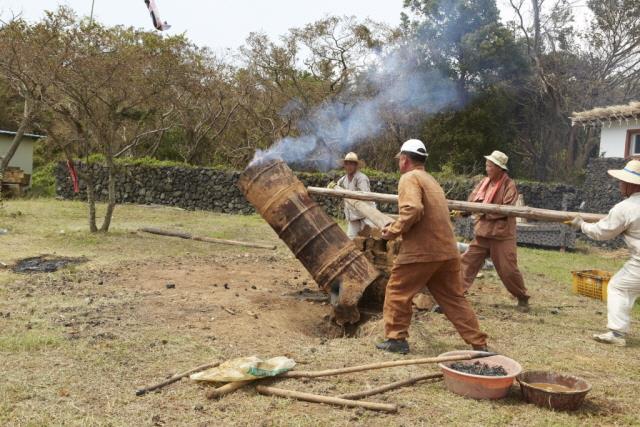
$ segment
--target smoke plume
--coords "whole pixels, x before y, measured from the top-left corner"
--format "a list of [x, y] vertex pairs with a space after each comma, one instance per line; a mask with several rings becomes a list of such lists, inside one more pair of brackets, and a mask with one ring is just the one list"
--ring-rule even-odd
[[[299, 165], [312, 164], [316, 169], [327, 170], [336, 166], [338, 160], [359, 143], [379, 135], [384, 130], [385, 120], [384, 114], [390, 112], [397, 116], [434, 113], [444, 108], [453, 106], [457, 99], [454, 85], [451, 81], [432, 69], [427, 70], [421, 58], [421, 52], [417, 44], [409, 43], [395, 47], [384, 53], [376, 54], [368, 70], [358, 77], [358, 84], [352, 87], [348, 103], [338, 100], [320, 105], [302, 122], [297, 125], [301, 136], [283, 138], [265, 151], [258, 150], [251, 164], [270, 159], [281, 159], [290, 164]], [[368, 93], [354, 99], [353, 91]]]

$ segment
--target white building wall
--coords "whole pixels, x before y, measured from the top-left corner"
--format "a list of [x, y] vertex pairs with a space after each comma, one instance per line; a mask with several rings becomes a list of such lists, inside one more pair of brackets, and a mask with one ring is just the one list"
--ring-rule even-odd
[[627, 130], [632, 129], [640, 129], [640, 125], [623, 123], [622, 125], [612, 123], [610, 127], [606, 124], [604, 124], [601, 130], [600, 155], [608, 158], [615, 157], [625, 158], [625, 149], [627, 133]]
[[[26, 174], [32, 175], [33, 171], [33, 159], [34, 139], [30, 138], [24, 138], [21, 142], [15, 154], [9, 164], [9, 166], [22, 168]], [[5, 135], [0, 135], [0, 156], [4, 156], [9, 149], [13, 138]]]

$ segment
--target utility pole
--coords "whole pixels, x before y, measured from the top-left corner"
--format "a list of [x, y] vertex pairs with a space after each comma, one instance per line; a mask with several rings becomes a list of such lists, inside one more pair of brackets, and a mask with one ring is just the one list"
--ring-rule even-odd
[[92, 25], [93, 21], [94, 9], [95, 0], [92, 0], [91, 10], [90, 17], [90, 22]]

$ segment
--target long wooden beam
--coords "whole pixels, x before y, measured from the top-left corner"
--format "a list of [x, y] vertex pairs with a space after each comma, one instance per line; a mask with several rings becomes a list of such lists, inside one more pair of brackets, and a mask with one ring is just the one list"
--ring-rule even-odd
[[354, 209], [371, 221], [378, 229], [383, 229], [387, 225], [394, 222], [394, 218], [391, 217], [381, 212], [369, 203], [361, 200], [345, 199], [345, 203], [349, 205]]
[[181, 238], [210, 243], [227, 245], [247, 247], [253, 248], [275, 250], [277, 246], [258, 243], [238, 241], [197, 236], [192, 235], [189, 233], [178, 231], [166, 230], [150, 227], [144, 227], [139, 229], [139, 231], [152, 234], [164, 236]]
[[[599, 214], [576, 212], [549, 210], [524, 206], [520, 207], [508, 205], [502, 205], [478, 203], [464, 201], [448, 200], [449, 209], [474, 213], [491, 214], [496, 214], [519, 217], [541, 221], [560, 222], [571, 221], [574, 217], [579, 215], [585, 222], [597, 222], [606, 216]], [[364, 192], [316, 187], [307, 187], [309, 193], [319, 195], [365, 201], [373, 201], [383, 203], [398, 204], [398, 195], [369, 192]]]

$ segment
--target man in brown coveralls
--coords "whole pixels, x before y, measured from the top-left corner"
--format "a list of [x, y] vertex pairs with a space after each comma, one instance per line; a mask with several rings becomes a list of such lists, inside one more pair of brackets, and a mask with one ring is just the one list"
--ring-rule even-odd
[[[484, 214], [477, 217], [475, 225], [475, 238], [462, 257], [462, 271], [465, 291], [471, 287], [476, 276], [483, 265], [485, 259], [489, 254], [494, 264], [497, 272], [503, 283], [509, 292], [518, 299], [518, 306], [524, 310], [528, 309], [529, 296], [517, 264], [516, 225], [516, 218], [498, 214]], [[514, 205], [518, 197], [518, 193], [515, 183], [507, 174], [507, 167], [508, 157], [500, 151], [494, 151], [491, 155], [485, 156], [487, 177], [480, 182], [470, 195], [468, 200], [472, 202], [508, 205]]]
[[386, 341], [375, 345], [378, 349], [400, 353], [408, 353], [409, 346], [406, 340], [412, 315], [412, 301], [414, 296], [426, 286], [446, 316], [453, 324], [462, 338], [476, 350], [486, 350], [486, 334], [480, 331], [476, 315], [465, 297], [460, 274], [460, 260], [444, 192], [435, 179], [425, 171], [426, 149], [422, 142], [414, 139], [404, 143], [398, 156], [401, 176], [398, 188], [399, 218], [383, 230], [383, 239], [390, 240], [402, 235], [402, 244], [387, 284], [383, 311]]

